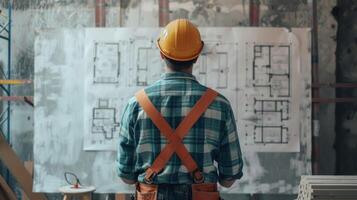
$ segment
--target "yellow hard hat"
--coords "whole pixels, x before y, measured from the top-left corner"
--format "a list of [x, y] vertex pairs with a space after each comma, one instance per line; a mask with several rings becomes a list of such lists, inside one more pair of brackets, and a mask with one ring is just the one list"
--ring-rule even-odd
[[198, 57], [202, 49], [204, 44], [201, 40], [201, 37], [199, 31], [189, 20], [185, 19], [178, 19], [169, 23], [162, 31], [158, 40], [158, 46], [162, 54], [171, 59], [178, 61], [187, 61], [192, 60]]

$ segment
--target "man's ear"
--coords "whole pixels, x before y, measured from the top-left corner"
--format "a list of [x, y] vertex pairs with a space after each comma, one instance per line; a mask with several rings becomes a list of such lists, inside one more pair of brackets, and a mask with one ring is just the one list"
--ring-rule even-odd
[[165, 57], [161, 51], [160, 54], [160, 55], [163, 60]]

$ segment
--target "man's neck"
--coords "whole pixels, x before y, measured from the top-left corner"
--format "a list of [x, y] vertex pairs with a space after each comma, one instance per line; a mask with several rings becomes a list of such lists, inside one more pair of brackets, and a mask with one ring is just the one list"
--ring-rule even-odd
[[192, 74], [192, 67], [178, 71], [175, 71], [167, 67], [165, 67], [165, 72], [169, 72], [167, 73], [174, 72], [180, 72]]

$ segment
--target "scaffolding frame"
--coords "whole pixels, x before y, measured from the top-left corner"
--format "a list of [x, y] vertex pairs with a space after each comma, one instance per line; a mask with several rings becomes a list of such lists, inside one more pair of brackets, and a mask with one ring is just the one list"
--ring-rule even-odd
[[[11, 80], [11, 41], [12, 9], [12, 3], [10, 0], [8, 3], [8, 12], [6, 16], [1, 10], [0, 14], [0, 19], [3, 19], [3, 24], [0, 20], [0, 40], [5, 40], [7, 47], [7, 64], [0, 67], [0, 75], [1, 79]], [[0, 130], [1, 134], [5, 134], [6, 141], [11, 145], [11, 139], [10, 128], [11, 122], [10, 118], [11, 112], [11, 102], [7, 101], [6, 103], [2, 103], [2, 107], [0, 115]], [[0, 84], [1, 97], [7, 97], [11, 96], [11, 84]], [[10, 180], [10, 174], [8, 168], [6, 171], [6, 181], [9, 182]], [[5, 70], [6, 67], [6, 72]]]
[[[0, 40], [5, 40], [7, 47], [7, 64], [1, 67], [0, 68], [0, 76], [3, 81], [0, 81], [0, 90], [2, 94], [1, 97], [11, 97], [11, 86], [10, 82], [5, 85], [4, 81], [11, 81], [11, 52], [12, 48], [11, 43], [11, 36], [12, 32], [11, 28], [12, 22], [12, 3], [13, 2], [9, 1], [8, 6], [8, 12], [6, 16], [2, 11], [0, 14], [0, 18], [5, 19], [6, 23], [0, 23]], [[12, 102], [8, 101], [2, 104], [3, 108], [0, 114], [0, 131], [5, 134], [5, 137], [8, 143], [11, 144], [11, 139], [10, 128], [11, 122], [10, 118], [11, 110], [11, 103]]]

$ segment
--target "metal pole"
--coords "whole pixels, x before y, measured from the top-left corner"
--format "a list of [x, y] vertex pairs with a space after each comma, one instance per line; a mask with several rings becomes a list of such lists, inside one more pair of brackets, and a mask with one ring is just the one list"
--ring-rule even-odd
[[162, 27], [167, 25], [170, 19], [169, 18], [169, 1], [167, 0], [159, 0], [159, 26]]
[[[249, 3], [249, 18], [250, 26], [255, 26], [259, 27], [261, 25], [259, 24], [260, 18], [260, 0], [250, 0]], [[249, 199], [252, 200], [258, 200], [259, 198], [257, 194], [250, 194]]]
[[315, 103], [320, 103], [318, 104], [327, 103], [350, 103], [357, 104], [357, 98], [351, 97], [341, 97], [339, 98], [312, 98], [312, 102]]
[[[319, 83], [319, 70], [318, 41], [318, 32], [317, 9], [317, 1], [313, 0], [312, 5], [312, 12], [313, 16], [312, 23], [312, 84], [316, 84]], [[312, 145], [312, 170], [313, 174], [319, 174], [319, 168], [320, 170], [319, 161], [320, 154], [319, 151], [320, 150], [319, 143], [319, 113], [320, 105], [317, 101], [313, 104], [312, 111], [313, 124]], [[319, 92], [319, 88], [313, 88], [312, 92], [312, 96], [315, 100], [316, 99], [320, 98]]]
[[[8, 58], [7, 77], [8, 75], [7, 79], [11, 80], [11, 39], [12, 21], [12, 0], [9, 0], [8, 11], [9, 18], [8, 25]], [[10, 109], [11, 103], [9, 100], [7, 103], [7, 137], [6, 139], [9, 145], [11, 146], [11, 141], [10, 128], [11, 122], [10, 124], [11, 116], [10, 118], [11, 111], [11, 107]], [[6, 171], [6, 179], [9, 184], [10, 178], [10, 173], [8, 169]], [[7, 85], [8, 95], [9, 96], [11, 96], [11, 85]]]
[[250, 0], [249, 7], [249, 16], [250, 26], [259, 26], [260, 14], [260, 1], [258, 0]]
[[[12, 15], [12, 3], [13, 2], [9, 1], [9, 5], [8, 10], [9, 14], [8, 31], [8, 64], [7, 79], [11, 80], [11, 37]], [[11, 146], [10, 125], [10, 102], [8, 102], [7, 115], [8, 115], [7, 128], [7, 141]], [[8, 95], [11, 96], [11, 84], [7, 85]]]
[[357, 83], [314, 83], [316, 84], [312, 84], [312, 88], [332, 88], [330, 89], [337, 88], [345, 88], [356, 89], [357, 87]]
[[105, 27], [106, 25], [106, 15], [105, 4], [105, 0], [96, 0], [95, 3], [95, 26], [98, 27]]

